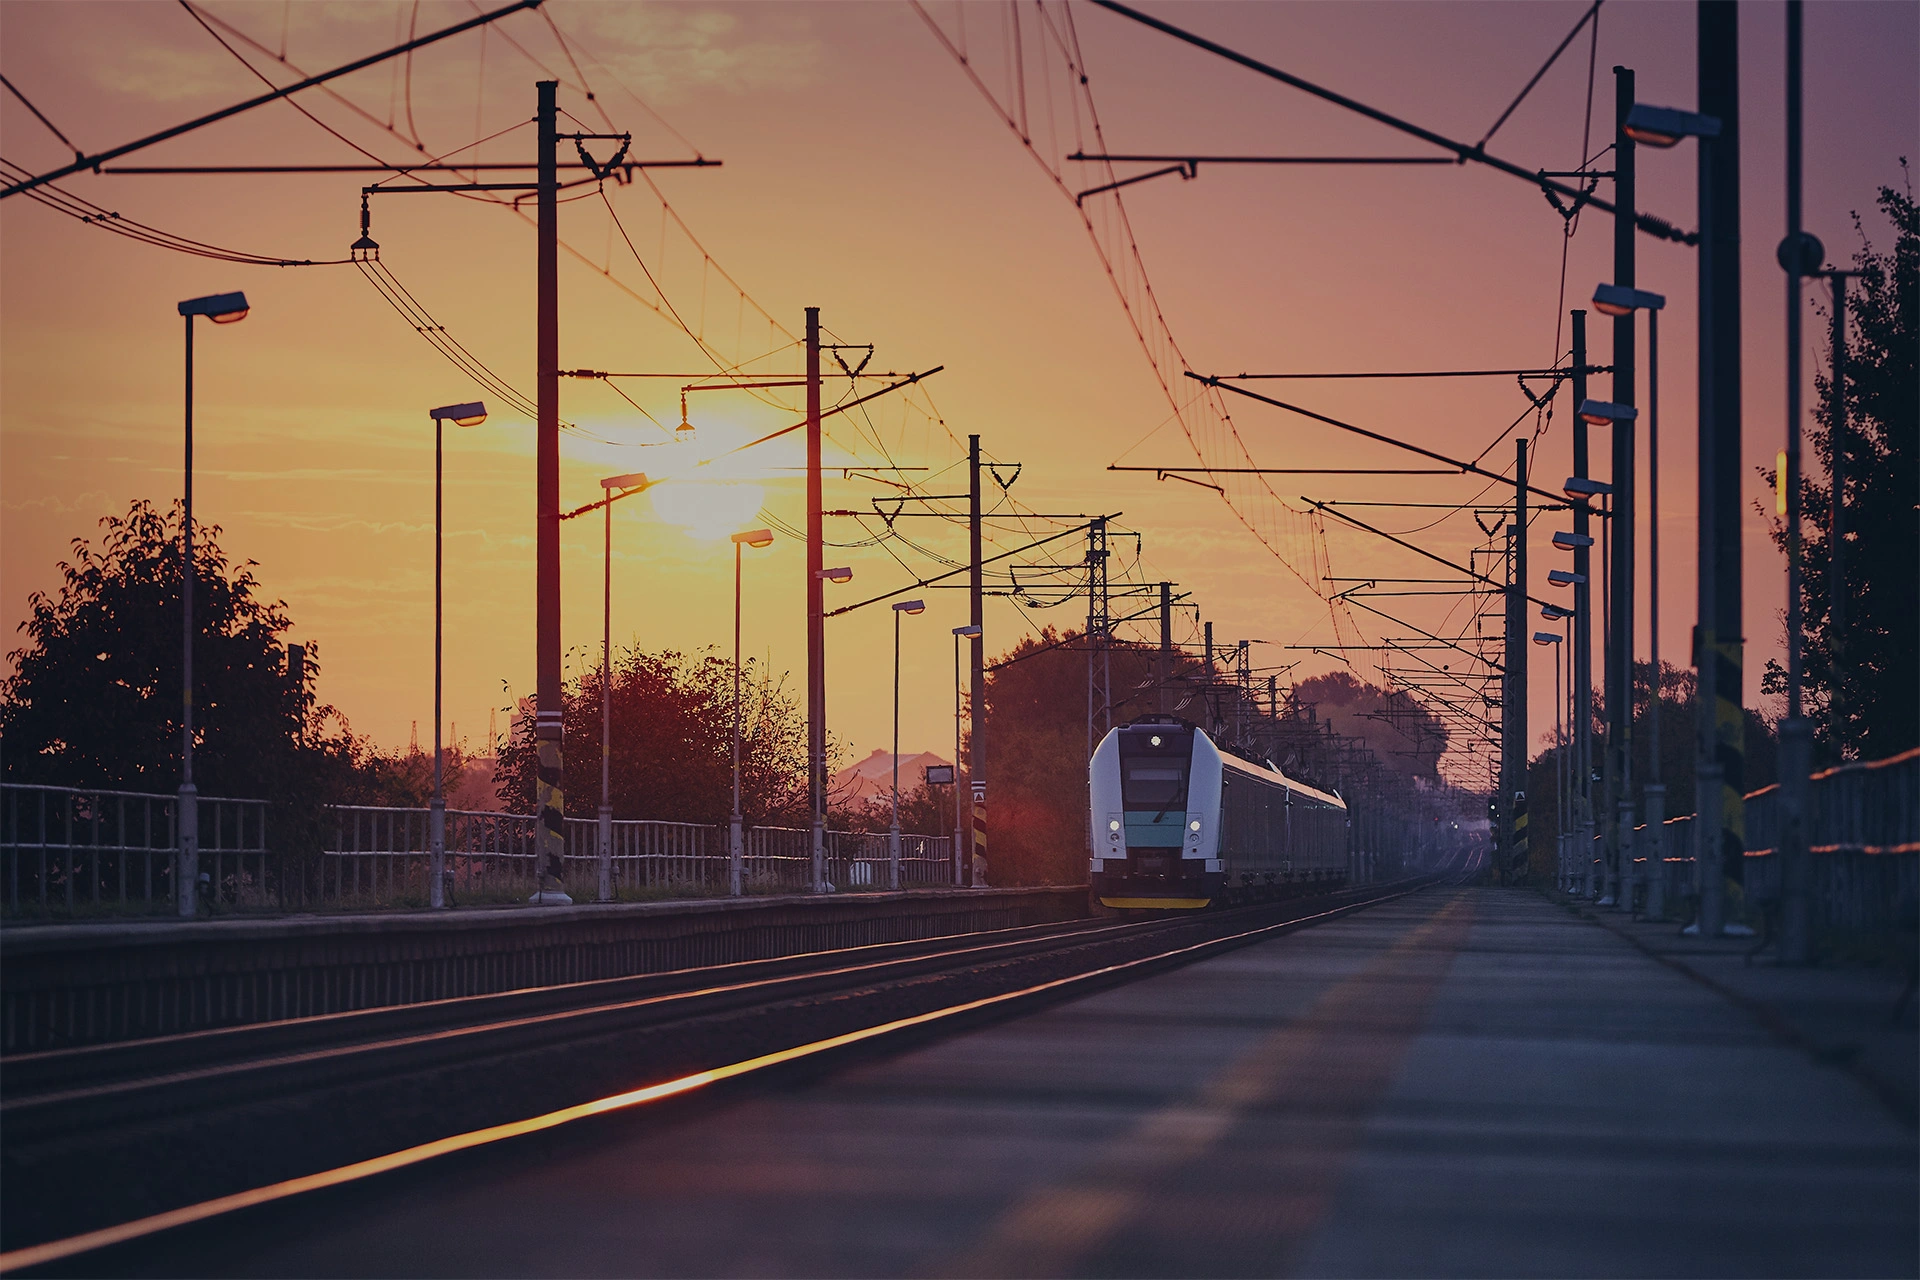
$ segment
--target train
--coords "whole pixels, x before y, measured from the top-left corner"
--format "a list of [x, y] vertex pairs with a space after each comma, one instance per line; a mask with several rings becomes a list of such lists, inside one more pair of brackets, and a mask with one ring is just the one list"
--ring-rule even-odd
[[1091, 839], [1090, 894], [1098, 906], [1116, 910], [1163, 909], [1192, 910], [1279, 897], [1307, 886], [1336, 887], [1348, 880], [1348, 808], [1341, 796], [1292, 779], [1270, 763], [1247, 759], [1221, 749], [1203, 729], [1177, 717], [1153, 714], [1108, 731], [1089, 764]]

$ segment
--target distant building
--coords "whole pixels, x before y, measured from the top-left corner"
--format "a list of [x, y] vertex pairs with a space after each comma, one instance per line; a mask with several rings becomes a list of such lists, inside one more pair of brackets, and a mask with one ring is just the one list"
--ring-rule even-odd
[[[883, 800], [891, 796], [894, 755], [876, 748], [870, 755], [833, 775], [830, 790], [836, 804], [855, 806], [869, 799]], [[899, 785], [903, 795], [923, 784], [925, 767], [932, 765], [950, 765], [949, 759], [933, 751], [899, 755]]]

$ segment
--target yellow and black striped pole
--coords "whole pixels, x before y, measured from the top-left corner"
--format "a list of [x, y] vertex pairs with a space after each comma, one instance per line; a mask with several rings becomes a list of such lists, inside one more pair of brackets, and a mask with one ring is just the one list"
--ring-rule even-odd
[[987, 859], [987, 830], [985, 784], [977, 781], [973, 786], [971, 882], [973, 887], [986, 887]]

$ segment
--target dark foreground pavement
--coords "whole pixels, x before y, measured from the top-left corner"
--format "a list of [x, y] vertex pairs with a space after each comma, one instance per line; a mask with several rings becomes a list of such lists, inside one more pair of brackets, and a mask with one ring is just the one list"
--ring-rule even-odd
[[1525, 890], [1437, 889], [1137, 983], [815, 1080], [669, 1116], [628, 1115], [588, 1121], [493, 1154], [327, 1195], [135, 1254], [135, 1265], [184, 1274], [337, 1275], [1913, 1275], [1920, 1271], [1920, 1163], [1914, 1130], [1883, 1090], [1622, 936]]

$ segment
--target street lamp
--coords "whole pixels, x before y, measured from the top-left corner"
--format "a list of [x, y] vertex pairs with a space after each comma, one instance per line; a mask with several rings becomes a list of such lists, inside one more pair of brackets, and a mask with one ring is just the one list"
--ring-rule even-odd
[[1549, 582], [1556, 586], [1583, 585], [1587, 580], [1585, 575], [1559, 570], [1551, 570], [1548, 575]]
[[765, 548], [775, 540], [772, 531], [762, 528], [731, 534], [735, 550], [733, 714], [732, 741], [732, 807], [730, 824], [729, 864], [730, 894], [738, 897], [742, 892], [742, 874], [744, 853], [740, 755], [741, 745], [740, 713], [741, 657], [741, 588], [743, 547]]
[[854, 573], [850, 567], [837, 567], [835, 568], [827, 568], [816, 571], [815, 577], [839, 584], [843, 584], [851, 581]]
[[1583, 548], [1591, 548], [1594, 544], [1594, 540], [1591, 536], [1563, 531], [1555, 531], [1552, 536], [1552, 545], [1558, 549], [1571, 551]]
[[598, 902], [613, 901], [612, 864], [612, 809], [610, 801], [610, 629], [611, 595], [611, 513], [613, 501], [618, 497], [650, 487], [651, 482], [645, 473], [629, 473], [601, 479], [600, 483], [605, 495], [601, 504], [604, 514], [603, 555], [603, 612], [602, 735], [600, 801], [597, 817]]
[[484, 422], [487, 415], [483, 402], [467, 402], [429, 410], [435, 429], [435, 577], [434, 600], [434, 786], [429, 812], [429, 907], [436, 910], [445, 908], [445, 810], [443, 749], [441, 740], [443, 664], [443, 435], [445, 421], [452, 420], [459, 427], [474, 427]]
[[179, 915], [191, 918], [197, 913], [198, 866], [197, 793], [192, 776], [193, 708], [192, 644], [194, 635], [193, 598], [196, 575], [193, 556], [193, 320], [203, 315], [217, 324], [233, 323], [245, 318], [250, 308], [242, 291], [201, 297], [177, 303], [177, 312], [185, 319], [185, 426], [182, 555], [183, 638], [182, 704], [183, 726], [182, 780], [176, 805], [179, 864], [176, 876], [176, 908]]
[[1589, 398], [1582, 402], [1578, 409], [1579, 416], [1591, 426], [1607, 426], [1623, 422], [1633, 422], [1637, 417], [1637, 409], [1633, 406]]
[[955, 750], [954, 820], [952, 853], [955, 888], [963, 885], [963, 850], [964, 842], [959, 803], [958, 772], [961, 747], [961, 687], [960, 642], [962, 638], [979, 637], [984, 629], [978, 624], [953, 628], [955, 681], [954, 688]]
[[915, 599], [892, 604], [894, 619], [893, 723], [892, 762], [892, 818], [890, 828], [890, 890], [900, 889], [900, 878], [899, 769], [899, 751], [900, 620], [903, 615], [917, 615], [925, 611], [924, 600]]
[[1636, 102], [1630, 109], [1622, 126], [1622, 131], [1635, 142], [1661, 149], [1673, 148], [1683, 137], [1717, 138], [1721, 135], [1722, 123], [1718, 117]]
[[1569, 497], [1577, 501], [1585, 501], [1589, 499], [1611, 495], [1613, 491], [1613, 485], [1584, 477], [1568, 477], [1562, 489]]

